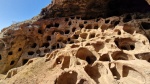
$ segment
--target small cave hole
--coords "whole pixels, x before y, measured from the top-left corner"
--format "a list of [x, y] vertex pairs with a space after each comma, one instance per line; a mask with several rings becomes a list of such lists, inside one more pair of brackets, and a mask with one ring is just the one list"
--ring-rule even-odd
[[75, 32], [76, 28], [74, 26], [72, 29], [72, 32]]
[[47, 48], [47, 49], [44, 50], [44, 53], [47, 53], [51, 50]]
[[125, 46], [121, 46], [121, 49], [123, 50], [127, 50], [129, 49]]
[[49, 43], [47, 42], [48, 43], [43, 43], [42, 47], [47, 47], [45, 48], [49, 47]]
[[94, 29], [98, 29], [99, 27], [97, 23], [95, 26], [94, 24]]
[[71, 41], [70, 37], [69, 39], [68, 37], [68, 41]]
[[150, 57], [148, 60], [149, 64], [150, 62]]
[[135, 46], [134, 45], [130, 45], [131, 50], [134, 50], [135, 48]]
[[1, 61], [2, 57], [0, 54], [0, 59]]
[[144, 22], [141, 23], [141, 24], [144, 29], [146, 30], [150, 29], [150, 23]]
[[73, 17], [69, 17], [72, 19], [76, 18], [72, 16]]
[[81, 59], [82, 60], [88, 61], [86, 62], [89, 64], [93, 64], [96, 60], [96, 56], [94, 56], [92, 52], [85, 48], [80, 48], [77, 52], [76, 57]]
[[30, 59], [23, 59], [23, 60], [22, 64], [25, 65], [28, 61]]
[[16, 61], [11, 61], [10, 65], [13, 65], [15, 62]]
[[124, 17], [123, 22], [128, 22], [132, 20], [132, 18], [130, 14], [129, 14]]
[[121, 51], [116, 51], [115, 53], [114, 51], [112, 55], [111, 55], [114, 61], [115, 60], [129, 60], [128, 56], [129, 58], [129, 55]]
[[119, 44], [118, 40], [114, 39], [116, 40], [114, 41], [118, 48]]
[[59, 58], [57, 58], [56, 61], [57, 64], [61, 64], [62, 60]]
[[92, 26], [93, 25], [89, 24], [84, 28], [87, 29], [92, 29]]
[[54, 25], [55, 27], [59, 27], [59, 23], [55, 23]]
[[68, 42], [65, 40], [63, 40], [63, 43], [66, 44]]
[[57, 48], [60, 48], [60, 46], [58, 42], [57, 44]]
[[87, 55], [86, 60], [88, 63], [88, 64], [92, 64], [96, 61], [96, 57], [94, 56], [88, 56]]
[[8, 55], [13, 55], [13, 52], [11, 50], [9, 53], [8, 51]]
[[128, 33], [131, 34], [133, 34], [135, 29], [128, 25], [124, 25], [123, 30]]
[[19, 48], [18, 51], [21, 51], [22, 49], [23, 48]]
[[39, 54], [42, 52], [39, 50], [37, 50], [36, 53]]
[[89, 56], [88, 57], [87, 55], [86, 60], [88, 63], [89, 64], [91, 64], [91, 60]]
[[52, 49], [56, 49], [56, 46], [54, 45], [53, 44]]
[[110, 22], [109, 18], [108, 20], [105, 20], [105, 22], [106, 24]]
[[34, 42], [31, 46], [31, 48], [36, 48], [37, 44], [35, 43]]
[[38, 31], [39, 34], [43, 34], [42, 30], [40, 28]]
[[99, 19], [96, 19], [96, 23], [97, 22], [101, 19], [97, 18]]
[[65, 30], [65, 34], [69, 34], [70, 32], [70, 30]]
[[116, 26], [121, 22], [119, 21], [115, 21], [114, 24], [114, 26]]
[[88, 34], [86, 33], [81, 33], [80, 36], [82, 39], [86, 39]]
[[66, 23], [68, 20], [69, 22], [69, 18], [65, 18]]
[[95, 33], [91, 34], [90, 34], [89, 40], [90, 39], [95, 37]]
[[79, 26], [81, 29], [85, 27], [84, 26], [83, 24], [79, 24]]
[[84, 21], [84, 24], [87, 24], [87, 21]]
[[74, 35], [73, 37], [74, 39], [78, 39], [79, 37], [79, 35]]
[[33, 55], [35, 53], [33, 51], [29, 51], [28, 54], [29, 55]]
[[76, 19], [80, 19], [79, 15], [78, 17], [77, 15]]
[[119, 29], [118, 34], [119, 35], [121, 35], [121, 31]]
[[74, 42], [75, 41], [70, 41], [70, 44], [73, 44]]
[[99, 60], [102, 61], [110, 61], [109, 55], [107, 54], [105, 54], [101, 56]]
[[50, 41], [51, 40], [51, 36], [47, 36], [47, 41]]
[[54, 27], [53, 26], [53, 24], [49, 24], [45, 27], [48, 28]]
[[68, 24], [70, 27], [72, 24], [70, 20]]

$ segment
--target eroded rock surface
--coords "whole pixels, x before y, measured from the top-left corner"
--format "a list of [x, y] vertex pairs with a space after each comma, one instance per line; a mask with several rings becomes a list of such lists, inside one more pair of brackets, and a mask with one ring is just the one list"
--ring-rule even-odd
[[[54, 11], [56, 16], [51, 16], [51, 13], [55, 7], [58, 9], [63, 5], [67, 8], [69, 3], [82, 8], [82, 4], [85, 11], [84, 5], [91, 4], [91, 5], [95, 3], [104, 5], [105, 8], [107, 4], [108, 5], [107, 1], [105, 2], [102, 0], [89, 0], [89, 2], [84, 2], [87, 0], [71, 0], [73, 1], [65, 0], [53, 0], [53, 3], [47, 7], [42, 11], [43, 15], [35, 17], [31, 20], [21, 23], [13, 25], [1, 31], [0, 36], [0, 84], [121, 84], [119, 83], [128, 84], [150, 84], [150, 46], [149, 42], [150, 22], [149, 13], [142, 13], [141, 11], [137, 11], [140, 13], [128, 13], [120, 16], [116, 16], [104, 18], [93, 15], [92, 19], [88, 18], [95, 12], [91, 12], [91, 8], [88, 8], [91, 14], [86, 14], [86, 12], [76, 14], [76, 12], [70, 11], [70, 13], [61, 12], [59, 13], [66, 17], [57, 16], [58, 11]], [[95, 9], [97, 14], [101, 14], [101, 9], [92, 8]], [[147, 4], [145, 0], [139, 0], [135, 3], [144, 2]], [[147, 7], [144, 12], [148, 11], [148, 5], [143, 5]], [[116, 0], [116, 4], [120, 1]], [[133, 7], [137, 10], [139, 8]], [[108, 0], [109, 2], [114, 0]], [[74, 15], [70, 15], [71, 12]], [[78, 12], [83, 10], [80, 9]], [[125, 11], [121, 13], [126, 13]], [[133, 0], [133, 4], [135, 1]]]

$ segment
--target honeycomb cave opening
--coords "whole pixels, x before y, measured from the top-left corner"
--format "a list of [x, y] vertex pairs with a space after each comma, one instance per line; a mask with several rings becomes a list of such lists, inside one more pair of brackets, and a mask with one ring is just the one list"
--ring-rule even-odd
[[55, 27], [59, 27], [59, 23], [55, 23], [54, 25]]
[[1, 61], [2, 57], [0, 54], [0, 59]]
[[77, 83], [80, 84], [88, 84], [86, 79], [82, 79]]
[[83, 24], [79, 24], [79, 26], [81, 29], [85, 27], [84, 26]]
[[15, 60], [11, 61], [10, 65], [12, 65], [16, 62], [14, 61]]
[[110, 61], [109, 55], [107, 54], [103, 54], [100, 58], [99, 60], [102, 61]]
[[46, 48], [48, 49], [44, 49], [44, 53], [46, 53], [50, 52], [50, 49]]
[[49, 43], [47, 42], [45, 43], [43, 43], [42, 47], [47, 47], [45, 48], [49, 47]]
[[39, 50], [37, 50], [36, 53], [39, 54], [42, 52]]
[[21, 51], [22, 49], [23, 48], [19, 48], [18, 51]]
[[129, 55], [125, 53], [122, 51], [116, 51], [115, 53], [114, 51], [112, 55], [111, 53], [111, 55], [114, 61], [115, 60], [129, 60]]
[[55, 45], [51, 46], [52, 50], [56, 49], [56, 45], [54, 44]]
[[118, 71], [116, 67], [110, 68], [111, 71], [113, 76], [115, 76], [113, 77], [118, 80], [122, 77], [121, 76]]
[[92, 29], [92, 24], [88, 24], [85, 28], [86, 29]]
[[70, 30], [65, 30], [65, 34], [69, 34], [70, 32]]
[[47, 41], [50, 41], [51, 40], [51, 36], [47, 36]]
[[46, 28], [50, 28], [53, 27], [53, 24], [50, 24], [46, 25]]
[[72, 32], [75, 32], [76, 28], [74, 26], [72, 29]]
[[68, 56], [64, 56], [64, 60], [63, 61], [61, 69], [62, 67], [62, 69], [69, 68], [70, 62], [70, 57]]
[[94, 56], [92, 52], [85, 48], [81, 48], [77, 51], [76, 56], [76, 57], [82, 59], [80, 60], [84, 60], [89, 64], [93, 64], [96, 60], [97, 59], [96, 56]]
[[29, 51], [28, 54], [29, 55], [33, 55], [35, 53], [33, 51]]
[[98, 29], [99, 28], [98, 24], [95, 24], [94, 27], [94, 29]]
[[40, 28], [38, 31], [39, 34], [43, 34], [43, 32]]
[[11, 50], [9, 53], [8, 51], [8, 55], [13, 55], [13, 52]]
[[71, 20], [69, 23], [68, 21], [68, 25], [71, 26], [72, 24]]
[[150, 57], [148, 60], [149, 64], [150, 62]]
[[99, 64], [95, 64], [97, 65], [91, 66], [87, 65], [84, 70], [85, 70], [88, 75], [98, 84], [100, 83], [98, 79], [102, 76], [101, 75], [99, 71], [101, 69]]
[[135, 41], [130, 38], [119, 38], [121, 39], [116, 38], [114, 41], [114, 42], [119, 49], [126, 50], [134, 50], [135, 48]]
[[86, 33], [81, 33], [80, 36], [82, 39], [86, 39], [88, 34]]
[[70, 72], [65, 72], [60, 75], [55, 81], [55, 84], [76, 84], [77, 82], [77, 77], [78, 73], [74, 71], [68, 71]]
[[126, 15], [123, 19], [123, 22], [128, 22], [132, 20], [132, 16], [130, 14]]
[[23, 59], [22, 64], [25, 65], [28, 61], [30, 59]]
[[141, 24], [144, 29], [146, 30], [150, 29], [150, 23], [146, 22], [142, 22]]
[[34, 42], [31, 46], [31, 48], [36, 48], [37, 44], [35, 43]]
[[78, 39], [79, 37], [79, 35], [73, 35], [72, 39], [73, 38], [74, 39]]
[[104, 21], [106, 22], [105, 23], [107, 24], [111, 21], [109, 19]]
[[66, 23], [68, 20], [69, 22], [69, 18], [65, 18]]
[[136, 29], [133, 28], [129, 25], [125, 24], [123, 28], [124, 31], [130, 34], [133, 34]]
[[89, 39], [90, 39], [95, 37], [95, 33], [91, 33], [93, 34], [90, 34]]

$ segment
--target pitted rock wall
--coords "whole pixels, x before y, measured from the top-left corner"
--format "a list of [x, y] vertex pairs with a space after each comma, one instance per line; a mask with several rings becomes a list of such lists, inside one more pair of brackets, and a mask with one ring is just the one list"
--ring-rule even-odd
[[[150, 30], [149, 13], [142, 13], [149, 11], [149, 5], [145, 5], [147, 1], [141, 0], [136, 1], [134, 0], [129, 5], [135, 4], [131, 8], [135, 8], [133, 12], [140, 12], [138, 13], [131, 13], [130, 14], [131, 10], [124, 10], [120, 11], [119, 9], [113, 10], [108, 12], [107, 6], [111, 6], [107, 3], [113, 2], [113, 0], [108, 0], [104, 2], [103, 0], [89, 0], [89, 2], [86, 0], [71, 0], [73, 1], [65, 0], [53, 0], [53, 3], [42, 10], [41, 14], [33, 19], [22, 23], [15, 24], [7, 28], [3, 29], [0, 35], [0, 84], [61, 84], [117, 84], [121, 83], [130, 84], [150, 84], [150, 69], [149, 71], [150, 65], [150, 48], [149, 44], [150, 36], [149, 37]], [[108, 17], [106, 16], [110, 14], [115, 15], [114, 10], [117, 14], [128, 13], [123, 15], [119, 16]], [[113, 6], [122, 3], [118, 0], [114, 4], [110, 4]], [[126, 4], [130, 0], [126, 0], [121, 9], [124, 9]], [[140, 8], [136, 7], [137, 5], [144, 8], [143, 10], [139, 11]], [[73, 12], [74, 9], [78, 8], [78, 11]], [[92, 6], [96, 3], [96, 7]], [[99, 14], [102, 14], [102, 17], [99, 16]], [[102, 6], [103, 10], [97, 8], [101, 8]], [[104, 16], [108, 18], [101, 18]], [[102, 11], [106, 11], [103, 14]]]
[[[66, 44], [79, 43], [84, 41], [87, 39], [95, 38], [95, 37], [100, 35], [104, 37], [105, 39], [105, 35], [97, 34], [94, 31], [90, 33], [91, 28], [97, 30], [100, 26], [102, 31], [103, 32], [108, 29], [113, 29], [116, 25], [121, 24], [119, 25], [124, 25], [123, 30], [133, 35], [135, 31], [146, 35], [149, 34], [147, 29], [147, 33], [145, 34], [145, 31], [138, 27], [141, 25], [137, 25], [137, 29], [135, 25], [136, 24], [138, 24], [136, 21], [134, 24], [125, 24], [124, 21], [128, 15], [125, 15], [127, 16], [108, 18], [106, 19], [100, 18], [89, 20], [82, 20], [82, 18], [78, 16], [74, 17], [68, 17], [44, 20], [35, 22], [33, 24], [27, 23], [24, 24], [15, 29], [7, 29], [2, 33], [1, 34], [2, 37], [1, 42], [1, 52], [0, 50], [1, 57], [0, 66], [3, 68], [0, 70], [2, 74], [3, 73], [7, 72], [10, 68], [24, 65], [29, 59], [36, 57], [41, 57], [50, 52], [56, 49], [60, 48], [64, 48]], [[120, 47], [129, 49], [128, 47], [133, 46], [135, 47], [134, 40], [133, 41], [129, 38], [126, 39], [132, 42], [128, 44], [130, 46], [126, 47], [127, 46], [120, 43], [125, 39], [116, 38], [115, 41], [119, 48]], [[121, 30], [118, 29], [118, 34], [121, 34]], [[139, 24], [141, 24], [142, 24], [141, 20], [139, 20]], [[145, 24], [148, 19], [145, 19]], [[88, 30], [82, 30], [84, 29], [82, 28], [86, 29]], [[130, 19], [132, 20], [131, 22], [135, 20]], [[144, 27], [146, 26], [141, 26]]]
[[[21, 55], [19, 60], [15, 60], [14, 66], [19, 66], [24, 65], [23, 67], [17, 68], [12, 69], [7, 73], [5, 81], [0, 82], [6, 84], [14, 83], [18, 84], [20, 83], [25, 84], [30, 83], [30, 84], [34, 83], [49, 84], [85, 84], [83, 83], [92, 84], [100, 84], [98, 83], [107, 84], [117, 84], [121, 83], [132, 84], [134, 83], [139, 84], [150, 84], [149, 75], [150, 71], [146, 68], [149, 68], [150, 57], [149, 55], [150, 51], [149, 40], [142, 34], [144, 31], [137, 27], [133, 26], [129, 23], [133, 21], [127, 23], [123, 23], [121, 18], [120, 21], [120, 25], [112, 26], [111, 22], [118, 20], [118, 17], [108, 18], [106, 20], [101, 18], [101, 19], [86, 20], [81, 20], [81, 18], [73, 17], [75, 18], [69, 17], [71, 18], [62, 18], [53, 20], [53, 23], [47, 22], [44, 27], [44, 29], [40, 28], [40, 34], [37, 29], [33, 31], [34, 28], [24, 28], [31, 31], [25, 34], [27, 35], [33, 33], [31, 37], [36, 36], [36, 38], [31, 40], [30, 38], [26, 45], [23, 49], [25, 52]], [[12, 58], [17, 58], [12, 53], [12, 57], [8, 63], [11, 63]], [[46, 54], [45, 57], [39, 58], [34, 58], [43, 55]], [[19, 49], [17, 45], [17, 49], [13, 48], [13, 53]], [[52, 32], [51, 39], [47, 38]], [[41, 36], [42, 40], [35, 40]], [[4, 65], [7, 67], [11, 67], [13, 65]], [[49, 25], [52, 25], [56, 28], [50, 27], [49, 29]], [[19, 30], [23, 29], [24, 26], [22, 26]], [[56, 22], [59, 26], [55, 26]], [[62, 23], [58, 22], [60, 19]], [[61, 29], [62, 26], [65, 29]], [[37, 53], [38, 50], [41, 53]], [[29, 76], [32, 79], [28, 79]], [[67, 26], [69, 25], [71, 21], [71, 25]], [[23, 39], [21, 43], [23, 44]], [[4, 59], [2, 56], [2, 60]], [[107, 21], [110, 20], [110, 22]], [[46, 23], [46, 21], [43, 22]], [[69, 27], [69, 29], [66, 28]], [[42, 37], [41, 34], [42, 32]], [[35, 59], [30, 59], [33, 58]]]

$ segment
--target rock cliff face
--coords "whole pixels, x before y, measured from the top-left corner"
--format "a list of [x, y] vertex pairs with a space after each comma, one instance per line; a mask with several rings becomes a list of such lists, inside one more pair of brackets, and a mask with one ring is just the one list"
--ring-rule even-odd
[[23, 22], [12, 25], [10, 27], [3, 29], [0, 35], [0, 84], [117, 84], [121, 83], [128, 84], [150, 84], [150, 46], [149, 42], [150, 38], [149, 34], [150, 30], [150, 20], [149, 15], [150, 7], [145, 0], [80, 0], [53, 0], [52, 4], [43, 9], [39, 15], [28, 21]]

